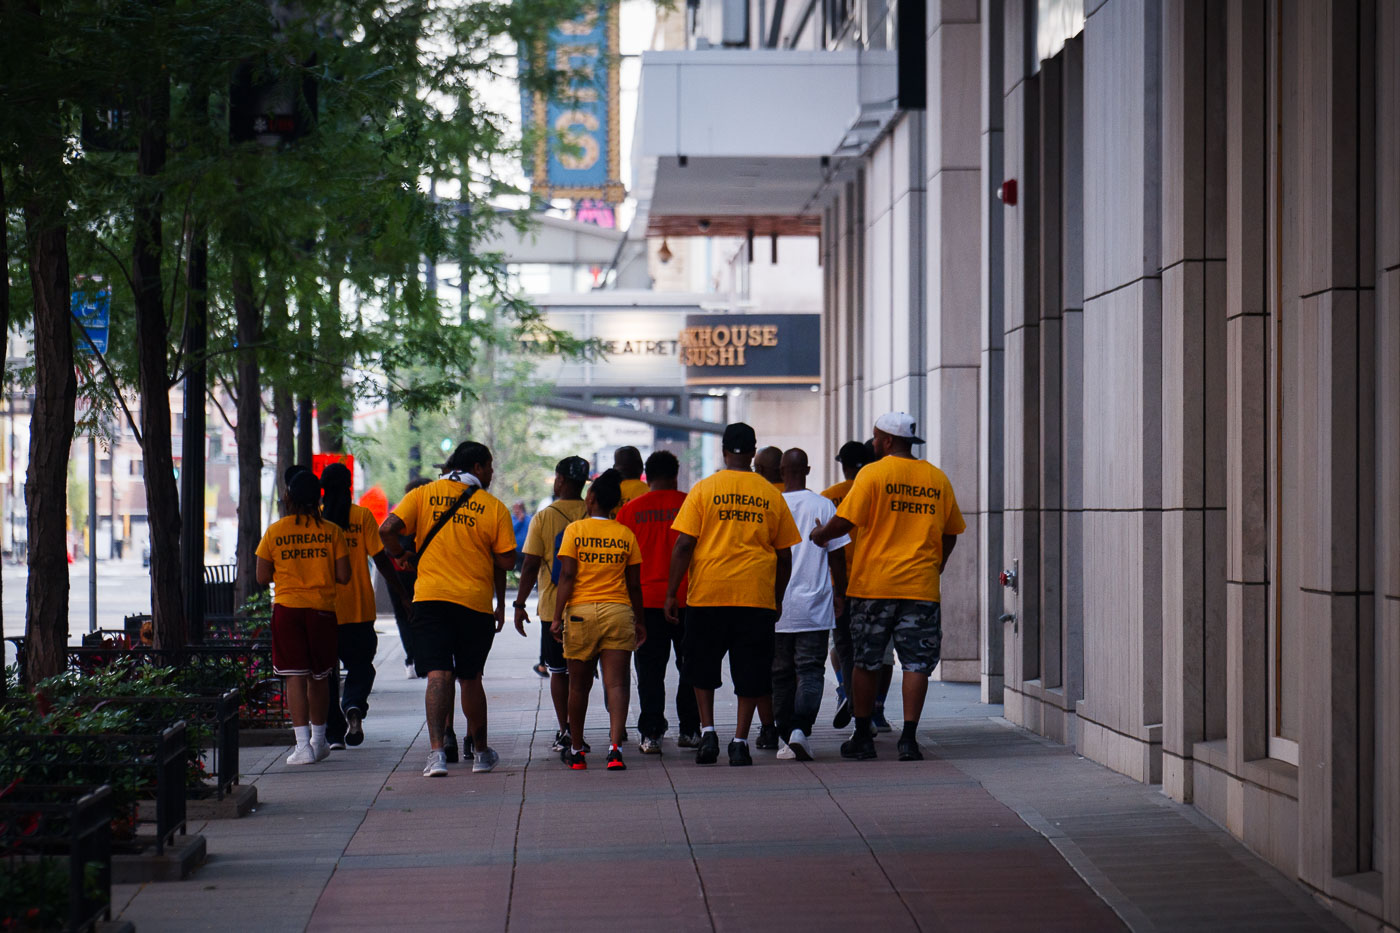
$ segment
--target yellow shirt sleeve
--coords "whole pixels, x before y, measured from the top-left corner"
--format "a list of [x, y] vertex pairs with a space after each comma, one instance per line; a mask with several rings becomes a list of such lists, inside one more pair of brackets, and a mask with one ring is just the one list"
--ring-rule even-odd
[[406, 536], [416, 536], [418, 515], [419, 513], [423, 487], [419, 487], [408, 492], [391, 514], [397, 516], [404, 523]]
[[691, 494], [686, 497], [672, 525], [674, 531], [694, 537], [699, 537], [702, 524], [702, 506], [700, 501], [703, 495], [696, 495], [697, 490], [693, 489]]
[[869, 473], [874, 472], [867, 469], [857, 475], [851, 487], [837, 509], [837, 516], [849, 521], [858, 528], [866, 527], [869, 523], [869, 514], [872, 504], [871, 489], [874, 481]]
[[516, 549], [516, 544], [512, 523], [509, 512], [504, 506], [498, 504], [496, 511], [496, 525], [493, 542], [493, 552], [499, 554], [507, 553]]
[[524, 554], [543, 557], [546, 552], [541, 517], [542, 513], [537, 513], [531, 520], [528, 527], [526, 538], [522, 550]]
[[271, 529], [269, 528], [262, 538], [256, 551], [256, 556], [265, 560], [274, 561], [274, 550], [271, 538]]
[[790, 548], [800, 543], [803, 539], [796, 526], [790, 510], [784, 498], [779, 496], [777, 502], [777, 522], [774, 533], [773, 546], [776, 550]]
[[943, 533], [953, 535], [962, 534], [966, 529], [966, 524], [959, 507], [950, 482], [945, 478], [944, 488], [949, 504], [948, 514], [944, 524]]
[[576, 541], [577, 533], [572, 524], [565, 529], [560, 545], [557, 556], [577, 559], [577, 550]]

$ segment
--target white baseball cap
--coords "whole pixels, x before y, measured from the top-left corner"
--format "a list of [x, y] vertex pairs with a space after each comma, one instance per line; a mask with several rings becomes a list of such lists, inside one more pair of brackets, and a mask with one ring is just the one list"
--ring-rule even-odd
[[888, 412], [878, 417], [874, 425], [875, 429], [894, 437], [907, 438], [916, 443], [924, 443], [923, 439], [916, 434], [916, 423], [912, 416], [904, 412]]

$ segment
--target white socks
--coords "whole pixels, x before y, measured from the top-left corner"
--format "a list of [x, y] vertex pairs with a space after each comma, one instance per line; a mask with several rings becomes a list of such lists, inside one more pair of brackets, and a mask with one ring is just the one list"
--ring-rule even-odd
[[[311, 726], [294, 726], [293, 729], [297, 746], [302, 747], [309, 745], [311, 740]], [[322, 726], [322, 739], [324, 739], [324, 726]]]
[[322, 745], [326, 744], [326, 724], [313, 724], [310, 726], [311, 736], [311, 741], [318, 745]]
[[712, 733], [716, 731], [712, 725], [710, 726], [702, 726], [701, 730], [701, 734]]

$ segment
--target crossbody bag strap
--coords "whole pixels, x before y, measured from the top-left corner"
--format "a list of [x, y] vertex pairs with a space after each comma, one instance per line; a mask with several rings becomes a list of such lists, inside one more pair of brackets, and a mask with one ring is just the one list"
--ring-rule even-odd
[[415, 563], [421, 563], [422, 557], [433, 540], [439, 532], [470, 499], [478, 487], [469, 485], [465, 491], [442, 513], [429, 531], [418, 551]]

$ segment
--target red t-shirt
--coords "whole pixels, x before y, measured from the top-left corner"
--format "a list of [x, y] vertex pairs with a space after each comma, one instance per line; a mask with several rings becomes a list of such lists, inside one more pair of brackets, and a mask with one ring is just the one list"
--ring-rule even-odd
[[[641, 585], [644, 608], [659, 609], [664, 608], [672, 552], [679, 534], [670, 528], [686, 497], [685, 493], [675, 490], [654, 490], [627, 502], [618, 512], [616, 520], [631, 530], [638, 541], [642, 552]], [[683, 578], [677, 595], [680, 606], [685, 606], [686, 582]]]

